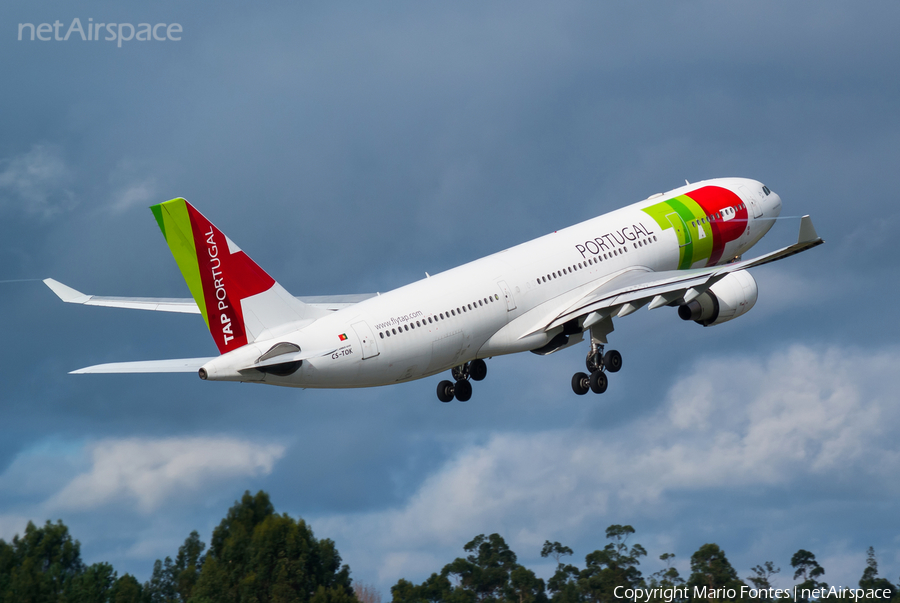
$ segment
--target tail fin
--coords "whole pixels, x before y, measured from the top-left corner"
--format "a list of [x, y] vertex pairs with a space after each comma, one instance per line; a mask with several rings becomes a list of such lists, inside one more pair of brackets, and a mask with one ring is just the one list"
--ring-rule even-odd
[[219, 349], [222, 354], [257, 340], [265, 332], [286, 324], [319, 318], [329, 312], [308, 306], [292, 296], [182, 197], [150, 207], [176, 261]]

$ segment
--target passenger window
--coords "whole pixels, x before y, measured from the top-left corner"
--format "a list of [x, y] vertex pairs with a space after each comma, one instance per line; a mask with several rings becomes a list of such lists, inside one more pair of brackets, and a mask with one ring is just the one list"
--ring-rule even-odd
[[383, 332], [379, 332], [380, 338], [384, 339], [384, 334]]
[[396, 335], [397, 333], [395, 328], [392, 328], [393, 333]]

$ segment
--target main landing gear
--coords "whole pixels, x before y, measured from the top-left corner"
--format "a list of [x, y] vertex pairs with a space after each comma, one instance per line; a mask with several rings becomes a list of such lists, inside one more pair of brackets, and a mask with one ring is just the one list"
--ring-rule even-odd
[[451, 373], [455, 383], [448, 380], [444, 380], [439, 383], [437, 387], [437, 396], [440, 401], [446, 403], [451, 401], [455, 398], [463, 403], [471, 398], [473, 389], [470, 380], [479, 381], [483, 380], [486, 376], [487, 372], [487, 366], [483, 359], [477, 359], [453, 368]]
[[589, 390], [597, 394], [601, 394], [605, 392], [608, 386], [607, 372], [612, 373], [618, 372], [622, 366], [622, 356], [617, 350], [610, 350], [604, 354], [604, 345], [592, 341], [591, 348], [586, 359], [586, 367], [589, 373], [578, 372], [572, 378], [572, 389], [578, 395], [585, 395]]

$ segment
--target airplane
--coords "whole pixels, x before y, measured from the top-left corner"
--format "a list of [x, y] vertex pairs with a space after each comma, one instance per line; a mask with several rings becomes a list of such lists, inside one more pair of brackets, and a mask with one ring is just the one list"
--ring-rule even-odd
[[741, 257], [769, 231], [782, 209], [781, 197], [759, 181], [741, 178], [719, 178], [686, 185], [558, 231], [384, 293], [294, 298], [184, 198], [176, 198], [150, 207], [194, 299], [101, 297], [82, 293], [50, 278], [43, 281], [65, 302], [99, 306], [202, 314], [220, 354], [212, 357], [99, 364], [72, 373], [154, 373], [197, 372], [203, 380], [244, 382], [303, 388], [359, 388], [403, 383], [451, 371], [452, 380], [440, 380], [436, 395], [441, 402], [470, 400], [473, 381], [481, 381], [487, 374], [486, 358], [520, 352], [548, 355], [589, 339], [585, 371], [575, 372], [570, 384], [575, 394], [604, 393], [608, 386], [608, 374], [622, 369], [622, 354], [605, 348], [615, 320], [643, 308], [676, 307], [679, 318], [707, 326], [719, 325], [747, 313], [757, 301], [759, 288], [747, 269], [794, 255], [823, 243], [808, 215], [801, 217], [798, 242], [746, 261]]

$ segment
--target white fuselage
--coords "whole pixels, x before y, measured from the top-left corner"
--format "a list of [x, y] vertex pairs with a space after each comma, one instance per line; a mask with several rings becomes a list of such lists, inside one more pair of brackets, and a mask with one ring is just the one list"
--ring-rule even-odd
[[[750, 249], [771, 227], [782, 206], [776, 193], [760, 194], [763, 185], [755, 180], [727, 178], [694, 183], [631, 205], [382, 294], [265, 341], [257, 341], [213, 360], [206, 366], [210, 379], [261, 382], [275, 385], [316, 388], [370, 387], [408, 381], [443, 372], [471, 360], [541, 348], [560, 332], [563, 327], [533, 332], [546, 316], [561, 313], [576, 299], [625, 270], [665, 271], [679, 269], [679, 240], [675, 228], [661, 229], [642, 209], [710, 184], [730, 190], [749, 205], [745, 228], [738, 238], [727, 243], [716, 264], [726, 263]], [[285, 377], [253, 371], [237, 373], [279, 342], [293, 343], [303, 350], [321, 350], [330, 353], [303, 360], [299, 370]]]

